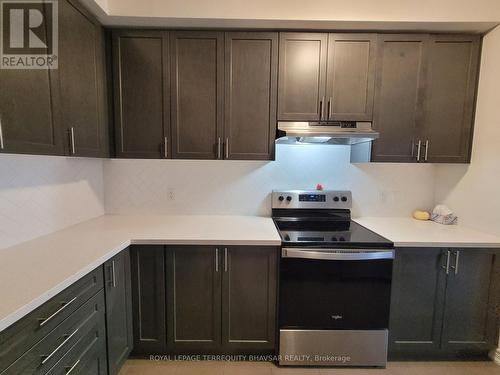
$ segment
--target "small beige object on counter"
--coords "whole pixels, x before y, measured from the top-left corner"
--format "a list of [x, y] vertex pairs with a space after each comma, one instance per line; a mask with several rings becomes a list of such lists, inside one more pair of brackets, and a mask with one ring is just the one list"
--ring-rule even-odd
[[414, 219], [419, 220], [426, 221], [430, 219], [430, 213], [426, 211], [416, 210], [415, 212], [414, 210], [413, 217]]

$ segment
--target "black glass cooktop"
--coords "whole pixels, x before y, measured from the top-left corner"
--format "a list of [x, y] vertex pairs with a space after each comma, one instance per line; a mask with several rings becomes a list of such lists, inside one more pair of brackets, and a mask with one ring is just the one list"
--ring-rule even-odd
[[279, 231], [284, 246], [306, 246], [336, 248], [392, 248], [394, 243], [351, 220], [350, 217], [310, 217], [313, 215], [301, 217], [274, 217], [274, 221]]

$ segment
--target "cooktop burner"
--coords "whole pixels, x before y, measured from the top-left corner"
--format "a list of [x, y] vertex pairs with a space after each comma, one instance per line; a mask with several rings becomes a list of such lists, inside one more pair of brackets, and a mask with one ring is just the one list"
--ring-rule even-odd
[[351, 200], [351, 193], [347, 191], [279, 191], [273, 192], [273, 219], [278, 229], [284, 246], [291, 247], [353, 248], [393, 248], [392, 242], [351, 220], [350, 214]]

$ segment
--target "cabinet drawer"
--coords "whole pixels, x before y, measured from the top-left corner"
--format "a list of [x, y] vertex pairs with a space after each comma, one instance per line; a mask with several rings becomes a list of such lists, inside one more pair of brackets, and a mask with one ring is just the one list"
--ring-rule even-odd
[[1, 375], [36, 374], [44, 374], [62, 358], [68, 351], [73, 346], [83, 337], [89, 334], [96, 326], [104, 321], [105, 308], [104, 301], [104, 293], [101, 289], [101, 291], [85, 303], [32, 348], [5, 370]]
[[4, 331], [0, 333], [0, 372], [5, 369], [44, 337], [74, 312], [93, 295], [103, 288], [103, 276], [102, 267], [99, 267], [79, 280], [38, 308], [8, 328]]
[[61, 375], [72, 374], [70, 375], [83, 374], [102, 375], [107, 374], [106, 345], [105, 334], [106, 333], [104, 321], [101, 319], [95, 326], [72, 347], [55, 366], [48, 371], [45, 375]]

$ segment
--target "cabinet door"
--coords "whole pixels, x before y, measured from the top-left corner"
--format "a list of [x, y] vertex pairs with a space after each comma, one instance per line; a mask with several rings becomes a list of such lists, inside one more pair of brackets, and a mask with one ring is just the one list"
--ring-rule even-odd
[[123, 158], [162, 158], [170, 155], [169, 139], [170, 127], [170, 107], [168, 43], [168, 34], [161, 31], [122, 30], [113, 32], [114, 103], [115, 111], [115, 124], [116, 156]]
[[60, 121], [58, 69], [0, 69], [0, 152], [13, 153], [64, 155], [63, 137], [60, 127]]
[[225, 159], [231, 159], [270, 160], [274, 158], [274, 143], [276, 132], [276, 104], [278, 49], [278, 33], [239, 33], [235, 32], [225, 34], [225, 128], [224, 132], [225, 142]]
[[217, 32], [187, 32], [172, 32], [171, 37], [171, 57], [172, 133], [172, 157], [187, 159], [215, 159], [218, 155], [218, 144], [222, 142], [223, 118], [224, 47], [223, 42], [223, 33]]
[[498, 296], [493, 295], [493, 277], [495, 262], [495, 256], [492, 252], [477, 250], [466, 250], [462, 251], [452, 250], [452, 265], [446, 290], [445, 309], [442, 343], [444, 350], [464, 354], [485, 351], [496, 346], [497, 342], [491, 342], [491, 335], [497, 332], [497, 327], [494, 322], [494, 314], [489, 314], [490, 302]]
[[240, 352], [253, 351], [274, 351], [275, 345], [277, 271], [277, 249], [273, 247], [241, 247], [231, 247], [224, 249], [223, 276], [223, 295], [222, 300], [223, 308], [222, 329], [224, 350], [229, 352], [236, 351]]
[[328, 34], [318, 33], [280, 33], [279, 60], [278, 114], [278, 120], [317, 121], [321, 119], [321, 112], [325, 114], [325, 91], [327, 60], [327, 44]]
[[131, 269], [132, 291], [133, 319], [133, 328], [134, 336], [133, 353], [138, 355], [161, 354], [166, 352], [166, 327], [165, 304], [165, 254], [163, 246], [149, 246], [133, 246], [131, 249]]
[[100, 157], [107, 156], [109, 152], [105, 87], [104, 48], [103, 30], [98, 21], [73, 0], [59, 1], [59, 9], [60, 41], [59, 52], [60, 88], [63, 129], [67, 131], [69, 138], [67, 144], [69, 155]]
[[401, 162], [416, 162], [415, 144], [418, 127], [422, 120], [423, 92], [423, 79], [425, 72], [425, 55], [428, 35], [380, 35], [378, 42], [378, 53], [375, 86], [375, 96], [373, 122], [374, 129], [380, 132], [380, 138], [373, 142], [372, 155], [372, 161]]
[[423, 142], [429, 140], [426, 160], [430, 162], [457, 163], [466, 163], [470, 161], [476, 92], [480, 47], [480, 36], [451, 36], [432, 36], [429, 48], [429, 57], [428, 74], [425, 105], [425, 118], [421, 133]]
[[106, 310], [106, 319], [108, 356], [109, 374], [113, 375], [117, 374], [130, 353], [133, 345], [131, 288], [130, 269], [130, 257], [129, 250], [126, 249], [104, 264], [105, 280]]
[[376, 51], [376, 34], [329, 34], [328, 41], [327, 100], [327, 116], [329, 120], [372, 121]]
[[168, 313], [168, 341], [169, 349], [176, 353], [201, 352], [208, 352], [219, 349], [221, 341], [221, 282], [220, 251], [212, 247], [195, 246], [167, 247], [167, 287]]
[[446, 281], [446, 252], [442, 253], [441, 249], [427, 248], [408, 249], [397, 249], [393, 267], [391, 307], [389, 333], [389, 347], [390, 357], [394, 359], [416, 359], [423, 356], [432, 356], [439, 350], [442, 324], [443, 304]]

